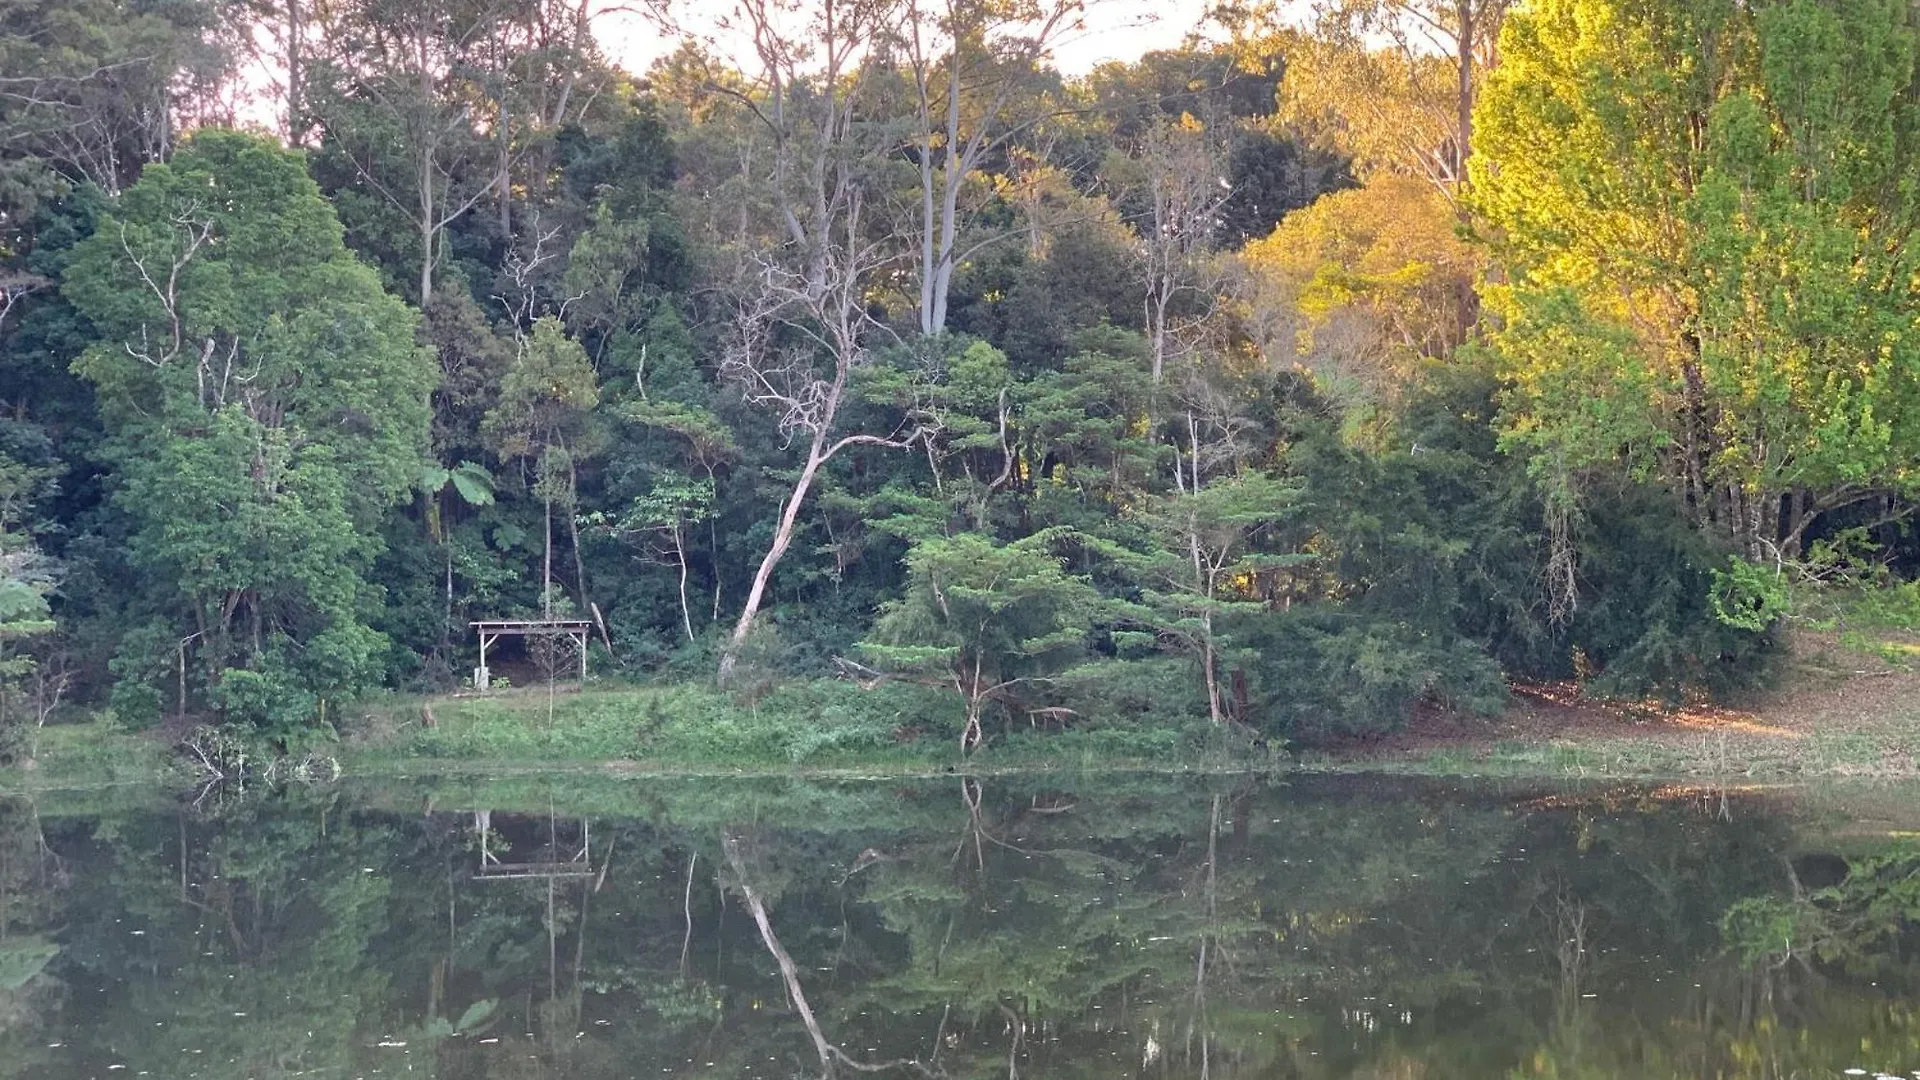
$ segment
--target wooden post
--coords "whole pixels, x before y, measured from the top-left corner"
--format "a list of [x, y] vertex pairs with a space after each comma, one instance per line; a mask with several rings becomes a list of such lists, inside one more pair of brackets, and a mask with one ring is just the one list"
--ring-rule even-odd
[[[587, 658], [588, 632], [582, 629], [578, 634], [579, 665], [580, 669], [580, 681], [583, 687], [587, 679]], [[574, 635], [570, 634], [570, 638]]]

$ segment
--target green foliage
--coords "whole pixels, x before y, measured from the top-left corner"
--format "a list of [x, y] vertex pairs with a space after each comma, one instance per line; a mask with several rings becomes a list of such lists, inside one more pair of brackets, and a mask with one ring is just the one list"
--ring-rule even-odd
[[1582, 470], [1618, 463], [1661, 477], [1684, 495], [1694, 518], [1759, 557], [1770, 546], [1796, 555], [1813, 520], [1874, 490], [1905, 490], [1920, 443], [1920, 365], [1908, 310], [1913, 302], [1914, 145], [1900, 133], [1913, 126], [1914, 32], [1906, 5], [1893, 0], [1840, 4], [1560, 0], [1528, 6], [1505, 21], [1499, 57], [1476, 112], [1471, 204], [1509, 279], [1484, 291], [1500, 322], [1489, 337], [1514, 388], [1506, 407], [1507, 438], [1556, 483], [1578, 486]]
[[1869, 856], [1848, 860], [1845, 875], [1838, 883], [1817, 889], [1797, 890], [1791, 897], [1765, 896], [1744, 898], [1730, 906], [1721, 921], [1722, 932], [1732, 950], [1751, 968], [1764, 964], [1778, 966], [1792, 960], [1813, 958], [1853, 980], [1911, 986], [1911, 975], [1901, 957], [1904, 946], [1920, 923], [1920, 855], [1905, 844]]
[[1001, 700], [1016, 687], [1043, 678], [1085, 654], [1086, 629], [1100, 599], [1088, 582], [1068, 574], [1048, 546], [1055, 538], [1043, 533], [1006, 546], [967, 532], [952, 538], [930, 538], [916, 542], [905, 558], [909, 576], [906, 595], [883, 608], [870, 639], [861, 643], [861, 650], [890, 669], [930, 674], [941, 683], [950, 683], [965, 701], [968, 725], [962, 736], [963, 750], [981, 742], [980, 715], [988, 700]]
[[1715, 617], [1732, 628], [1758, 633], [1768, 630], [1789, 609], [1789, 596], [1783, 575], [1740, 559], [1732, 559], [1726, 571], [1710, 570], [1714, 588], [1711, 601]]
[[[961, 4], [912, 65], [876, 25], [837, 23], [839, 71], [770, 81], [689, 46], [640, 81], [614, 68], [560, 4], [136, 5], [0, 0], [0, 626], [0, 731], [71, 693], [130, 728], [213, 718], [250, 739], [300, 743], [374, 688], [446, 690], [471, 668], [470, 620], [567, 611], [604, 625], [594, 670], [690, 682], [728, 658], [737, 700], [685, 691], [691, 723], [638, 721], [602, 704], [475, 704], [471, 723], [420, 734], [420, 753], [801, 762], [928, 752], [921, 740], [998, 736], [1209, 754], [1254, 730], [1299, 741], [1395, 729], [1422, 707], [1491, 711], [1513, 679], [1585, 678], [1593, 692], [1676, 696], [1752, 684], [1777, 654], [1784, 584], [1759, 568], [1881, 583], [1902, 562], [1900, 513], [1920, 452], [1913, 303], [1913, 30], [1899, 1], [1551, 0], [1516, 7], [1492, 49], [1504, 4], [1339, 0], [1302, 30], [1261, 7], [1218, 12], [1229, 44], [1186, 44], [1070, 78], [1023, 52], [1012, 6]], [[220, 81], [238, 41], [272, 42], [288, 143], [197, 125], [235, 85]], [[1457, 26], [1471, 59], [1376, 47], [1425, 16]], [[540, 684], [539, 657], [497, 653], [496, 686]], [[961, 101], [953, 134], [927, 127], [950, 77]], [[778, 37], [822, 31], [806, 2]], [[1011, 96], [974, 100], [987, 72]], [[751, 604], [755, 634], [723, 635]]]
[[1300, 740], [1381, 733], [1403, 727], [1414, 705], [1424, 702], [1482, 715], [1495, 713], [1507, 703], [1506, 689], [1498, 667], [1470, 641], [1426, 634], [1406, 625], [1347, 614], [1333, 609], [1299, 608], [1255, 622], [1238, 633], [1258, 657], [1255, 715], [1266, 730]]
[[378, 549], [378, 517], [416, 485], [426, 438], [430, 369], [413, 340], [417, 319], [345, 251], [338, 222], [295, 156], [253, 136], [204, 130], [167, 163], [149, 168], [75, 254], [64, 288], [100, 330], [100, 340], [75, 365], [97, 388], [108, 433], [100, 454], [117, 470], [113, 506], [128, 524], [127, 557], [148, 584], [133, 600], [142, 608], [192, 612], [192, 644], [211, 691], [229, 670], [279, 668], [276, 677], [319, 697], [363, 690], [381, 677], [362, 612], [370, 596], [363, 574]]

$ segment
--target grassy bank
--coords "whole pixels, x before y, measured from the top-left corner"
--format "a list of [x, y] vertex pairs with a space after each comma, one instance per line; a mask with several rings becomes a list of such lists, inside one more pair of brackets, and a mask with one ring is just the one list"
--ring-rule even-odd
[[[1019, 728], [963, 759], [951, 734], [959, 729], [958, 702], [943, 690], [899, 683], [867, 688], [841, 680], [795, 681], [752, 695], [724, 694], [705, 684], [638, 686], [604, 683], [583, 689], [534, 687], [436, 696], [390, 696], [364, 702], [338, 716], [339, 738], [315, 745], [350, 777], [608, 772], [632, 774], [882, 776], [1100, 770], [1231, 771], [1285, 767], [1448, 776], [1794, 782], [1818, 778], [1920, 780], [1920, 621], [1857, 608], [1835, 609], [1795, 631], [1792, 664], [1773, 691], [1734, 706], [1630, 704], [1586, 700], [1571, 686], [1519, 687], [1512, 708], [1492, 721], [1425, 713], [1407, 729], [1387, 737], [1283, 753], [1196, 723]], [[173, 760], [178, 730], [130, 732], [98, 719], [44, 729], [31, 768], [0, 769], [0, 792], [193, 781]]]
[[554, 692], [538, 687], [486, 694], [393, 699], [363, 708], [338, 751], [343, 765], [355, 775], [438, 769], [519, 769], [587, 765], [654, 771], [769, 773], [854, 772], [904, 774], [965, 770], [1128, 768], [1203, 769], [1263, 767], [1275, 761], [1266, 751], [1200, 726], [1015, 730], [965, 759], [947, 733], [958, 728], [954, 698], [939, 690], [900, 684], [864, 689], [844, 681], [793, 682], [758, 698], [741, 698], [701, 685], [590, 688]]
[[[340, 718], [338, 738], [314, 743], [312, 751], [334, 758], [348, 777], [601, 771], [696, 775], [912, 775], [1076, 770], [1241, 771], [1283, 765], [1284, 757], [1201, 723], [1178, 726], [1019, 730], [993, 740], [964, 759], [948, 732], [958, 729], [953, 696], [937, 690], [901, 684], [865, 689], [843, 681], [793, 682], [756, 698], [741, 698], [701, 685], [636, 686], [612, 684], [549, 691], [542, 687], [434, 696], [395, 695], [359, 704]], [[0, 792], [165, 781], [190, 784], [195, 777], [174, 756], [177, 729], [129, 733], [105, 718], [45, 728], [32, 767], [0, 769]]]

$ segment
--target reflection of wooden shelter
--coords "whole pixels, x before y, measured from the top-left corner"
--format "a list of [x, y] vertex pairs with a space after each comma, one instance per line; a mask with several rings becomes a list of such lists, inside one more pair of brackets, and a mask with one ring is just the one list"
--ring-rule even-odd
[[547, 823], [548, 842], [541, 858], [518, 862], [504, 862], [492, 848], [493, 829], [490, 810], [475, 810], [474, 829], [479, 841], [480, 859], [474, 875], [478, 880], [589, 878], [596, 874], [591, 857], [590, 821], [581, 820], [578, 846], [560, 844], [557, 818], [550, 816]]
[[577, 650], [580, 680], [584, 683], [587, 676], [587, 648], [593, 622], [583, 619], [541, 619], [537, 620], [483, 620], [470, 623], [479, 637], [480, 661], [473, 678], [476, 689], [487, 689], [490, 681], [487, 657], [489, 647], [503, 637], [536, 638], [567, 638]]

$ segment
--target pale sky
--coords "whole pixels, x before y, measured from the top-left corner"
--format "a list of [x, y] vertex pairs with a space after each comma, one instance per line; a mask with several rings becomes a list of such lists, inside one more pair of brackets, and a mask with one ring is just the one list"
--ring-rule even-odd
[[[1178, 47], [1208, 8], [1210, 0], [1094, 0], [1085, 19], [1086, 28], [1061, 35], [1054, 49], [1055, 66], [1068, 75], [1082, 74], [1106, 60], [1134, 60], [1145, 52]], [[594, 22], [596, 34], [609, 58], [631, 73], [643, 74], [654, 60], [673, 51], [678, 39], [663, 33], [659, 27], [633, 14], [616, 9], [616, 0]], [[714, 31], [715, 22], [733, 8], [730, 0], [693, 0], [676, 5], [676, 14], [695, 35], [710, 38], [715, 48], [723, 54], [729, 52], [727, 39]]]

